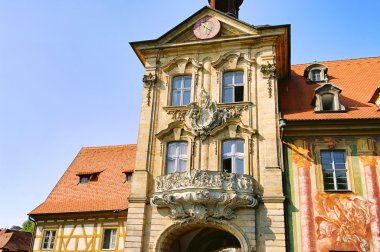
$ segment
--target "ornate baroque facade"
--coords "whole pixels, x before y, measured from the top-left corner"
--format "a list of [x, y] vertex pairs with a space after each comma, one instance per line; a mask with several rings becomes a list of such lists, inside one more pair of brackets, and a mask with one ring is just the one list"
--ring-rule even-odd
[[[380, 252], [379, 152], [380, 148], [380, 93], [377, 85], [380, 78], [380, 58], [373, 58], [328, 62], [314, 62], [310, 64], [290, 66], [290, 25], [268, 26], [251, 26], [237, 19], [239, 7], [244, 0], [210, 1], [210, 7], [203, 8], [158, 39], [130, 43], [145, 70], [142, 82], [143, 95], [137, 147], [109, 153], [109, 159], [114, 162], [104, 171], [95, 152], [80, 166], [72, 165], [45, 202], [30, 214], [38, 223], [34, 249], [38, 251], [51, 245], [54, 251], [90, 251], [107, 250], [176, 252], [181, 251], [280, 251], [343, 251]], [[73, 192], [72, 197], [80, 201], [101, 194], [91, 193], [91, 185], [98, 190], [108, 190], [108, 195], [89, 212], [85, 209], [71, 209], [51, 210], [52, 205], [63, 206], [61, 195], [65, 192]], [[90, 193], [84, 197], [77, 185], [88, 188]], [[134, 167], [130, 167], [129, 154], [135, 156]], [[65, 187], [65, 180], [71, 180], [78, 183]], [[94, 163], [99, 164], [97, 169], [85, 170]], [[104, 177], [110, 180], [97, 188]], [[108, 170], [113, 172], [111, 176], [104, 176]], [[102, 160], [107, 163], [107, 155]], [[82, 160], [80, 155], [75, 159]]]

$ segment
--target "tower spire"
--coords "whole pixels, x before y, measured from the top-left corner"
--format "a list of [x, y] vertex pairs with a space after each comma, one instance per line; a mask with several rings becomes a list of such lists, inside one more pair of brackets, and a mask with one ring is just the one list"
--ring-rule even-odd
[[233, 17], [238, 18], [238, 15], [239, 9], [244, 0], [208, 0], [210, 7], [225, 13]]

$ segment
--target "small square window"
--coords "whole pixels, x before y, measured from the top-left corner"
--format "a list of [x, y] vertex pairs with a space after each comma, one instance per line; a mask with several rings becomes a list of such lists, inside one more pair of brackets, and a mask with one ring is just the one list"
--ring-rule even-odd
[[117, 229], [113, 228], [114, 229], [104, 229], [103, 235], [102, 246], [102, 250], [115, 250], [116, 246], [116, 241]]
[[81, 184], [85, 184], [89, 182], [90, 180], [90, 175], [81, 175], [79, 179], [79, 183]]
[[41, 249], [44, 250], [52, 250], [54, 249], [54, 245], [56, 233], [56, 230], [45, 230], [43, 236]]
[[125, 176], [126, 176], [126, 180], [124, 181], [128, 182], [132, 182], [133, 177], [133, 173], [131, 172], [124, 172]]

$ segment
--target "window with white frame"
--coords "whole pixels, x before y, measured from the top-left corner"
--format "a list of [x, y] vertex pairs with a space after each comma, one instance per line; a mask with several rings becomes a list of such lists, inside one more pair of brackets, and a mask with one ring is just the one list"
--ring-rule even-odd
[[186, 142], [171, 142], [167, 144], [166, 169], [166, 174], [168, 174], [178, 172], [185, 172], [187, 168], [187, 164], [188, 156], [187, 154], [188, 150], [188, 143]]
[[192, 79], [191, 76], [178, 76], [173, 78], [172, 85], [172, 96], [171, 105], [174, 106], [180, 106], [187, 105], [190, 103], [191, 89], [191, 83]]
[[114, 250], [116, 247], [116, 243], [117, 229], [115, 228], [110, 229], [106, 228], [108, 229], [104, 229], [103, 234], [102, 246], [102, 250]]
[[45, 230], [43, 236], [41, 249], [44, 250], [52, 250], [54, 249], [54, 245], [56, 233], [56, 230]]
[[339, 190], [345, 191], [349, 190], [347, 169], [346, 166], [346, 154], [344, 150], [321, 150], [320, 154], [321, 156], [321, 161], [323, 176], [324, 191], [341, 191]]
[[225, 172], [233, 173], [244, 174], [244, 140], [227, 140], [222, 142], [222, 170]]
[[319, 69], [315, 69], [311, 71], [311, 77], [312, 81], [320, 81], [322, 80], [321, 73], [322, 71]]
[[223, 85], [222, 100], [224, 103], [235, 102], [243, 101], [244, 99], [244, 89], [243, 76], [243, 72], [241, 71], [238, 71], [234, 72], [228, 72], [224, 73], [223, 78]]

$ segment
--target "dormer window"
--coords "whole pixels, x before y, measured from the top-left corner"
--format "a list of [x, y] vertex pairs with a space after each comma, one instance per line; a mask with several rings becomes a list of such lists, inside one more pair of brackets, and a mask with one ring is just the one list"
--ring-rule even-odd
[[90, 182], [98, 181], [99, 175], [102, 171], [98, 172], [82, 172], [77, 174], [77, 175], [79, 178], [79, 184], [86, 184]]
[[328, 71], [328, 67], [325, 65], [320, 63], [314, 62], [314, 63], [308, 66], [304, 71], [304, 77], [307, 78], [308, 82], [314, 83], [316, 82], [320, 82], [324, 81], [325, 77], [326, 76]]
[[85, 184], [89, 182], [90, 180], [90, 175], [83, 175], [79, 176], [79, 183], [81, 184]]
[[380, 110], [380, 85], [375, 91], [375, 92], [371, 98], [369, 102], [372, 103], [376, 104], [379, 110]]
[[322, 77], [321, 79], [321, 74], [322, 70], [318, 69], [315, 69], [311, 71], [311, 73], [312, 81], [316, 82], [317, 81], [321, 81]]
[[132, 172], [122, 172], [125, 174], [126, 178], [125, 182], [132, 182], [133, 174]]
[[342, 89], [329, 83], [327, 83], [322, 86], [315, 89], [315, 96], [312, 103], [315, 107], [315, 112], [343, 112], [345, 111], [345, 107], [340, 103], [340, 94], [342, 90]]

